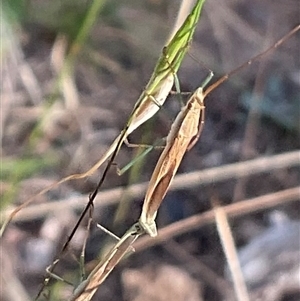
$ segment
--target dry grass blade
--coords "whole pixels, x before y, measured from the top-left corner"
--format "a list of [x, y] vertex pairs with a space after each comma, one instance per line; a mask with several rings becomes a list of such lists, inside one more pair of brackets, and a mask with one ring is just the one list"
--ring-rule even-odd
[[214, 211], [217, 228], [224, 252], [231, 271], [234, 286], [234, 290], [238, 301], [250, 301], [249, 296], [247, 289], [240, 266], [238, 257], [234, 241], [228, 220], [224, 209], [218, 204], [218, 200], [212, 199], [213, 211]]
[[140, 227], [139, 223], [135, 223], [120, 239], [116, 245], [111, 249], [105, 257], [94, 269], [90, 274], [87, 279], [82, 282], [75, 290], [74, 294], [68, 301], [89, 301], [93, 296], [96, 292], [100, 285], [102, 284], [113, 269], [124, 256], [135, 241], [138, 237], [144, 233], [144, 230]]
[[[192, 11], [187, 17], [185, 21], [170, 41], [167, 46], [164, 47], [156, 65], [153, 73], [145, 89], [142, 93], [137, 101], [125, 127], [106, 152], [97, 163], [92, 166], [89, 170], [83, 173], [70, 175], [55, 183], [46, 188], [36, 195], [32, 197], [14, 211], [2, 228], [0, 233], [1, 237], [5, 227], [14, 216], [23, 208], [33, 201], [37, 197], [42, 195], [48, 191], [67, 181], [86, 178], [91, 175], [112, 155], [115, 157], [127, 136], [156, 113], [164, 103], [174, 83], [174, 79], [184, 57], [192, 40], [199, 17], [205, 0], [198, 0]], [[111, 159], [109, 165], [111, 165], [112, 161]]]

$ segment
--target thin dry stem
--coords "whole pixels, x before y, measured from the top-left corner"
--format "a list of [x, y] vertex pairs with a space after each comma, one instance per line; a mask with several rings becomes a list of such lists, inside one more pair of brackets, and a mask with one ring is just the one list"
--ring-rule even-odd
[[232, 276], [234, 288], [235, 293], [238, 301], [250, 301], [249, 296], [242, 272], [237, 253], [234, 240], [227, 217], [225, 211], [222, 207], [217, 204], [217, 200], [212, 199], [213, 209], [215, 216], [216, 223], [218, 232], [222, 245]]
[[[264, 157], [248, 161], [225, 165], [204, 170], [178, 175], [174, 178], [173, 183], [170, 187], [169, 191], [199, 187], [200, 185], [219, 182], [234, 178], [239, 178], [261, 173], [273, 171], [278, 169], [291, 167], [300, 165], [300, 151], [295, 151], [269, 157]], [[14, 221], [24, 221], [39, 217], [39, 218], [57, 210], [63, 210], [72, 208], [78, 210], [84, 208], [88, 195], [84, 195], [79, 197], [74, 197], [49, 203], [36, 205], [16, 211], [11, 209], [4, 211], [1, 216], [3, 222], [9, 218], [14, 217]], [[99, 193], [94, 203], [95, 208], [99, 208], [118, 203], [122, 196], [125, 188], [121, 187], [105, 191]], [[144, 195], [144, 194], [149, 183], [136, 184], [126, 188], [133, 198], [138, 198]], [[15, 214], [19, 211], [18, 215]]]
[[[242, 216], [251, 213], [260, 211], [280, 205], [292, 202], [299, 201], [300, 186], [288, 189], [278, 192], [265, 195], [255, 198], [245, 200], [238, 203], [234, 203], [223, 207], [225, 212], [230, 217]], [[195, 215], [188, 218], [172, 224], [161, 229], [158, 236], [154, 238], [143, 237], [135, 243], [134, 247], [137, 253], [141, 251], [162, 243], [172, 238], [196, 229], [198, 229], [202, 226], [209, 224], [214, 223], [215, 219], [215, 215], [213, 209], [204, 213]]]

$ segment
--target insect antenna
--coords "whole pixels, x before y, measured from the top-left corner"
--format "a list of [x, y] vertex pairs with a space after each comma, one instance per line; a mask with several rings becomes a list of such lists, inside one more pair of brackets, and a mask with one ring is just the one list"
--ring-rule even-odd
[[297, 32], [300, 28], [300, 24], [299, 24], [293, 28], [290, 32], [285, 35], [279, 40], [271, 46], [264, 51], [257, 55], [252, 58], [246, 62], [242, 64], [232, 71], [223, 76], [213, 84], [208, 87], [204, 92], [204, 97], [205, 97], [218, 87], [230, 77], [235, 74], [237, 73], [246, 67], [259, 60], [263, 57], [270, 53], [272, 51], [274, 51], [287, 40]]

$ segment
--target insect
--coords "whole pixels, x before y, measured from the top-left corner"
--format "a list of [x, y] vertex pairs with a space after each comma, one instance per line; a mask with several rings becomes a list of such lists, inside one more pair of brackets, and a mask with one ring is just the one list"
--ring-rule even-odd
[[87, 177], [93, 174], [114, 152], [118, 152], [126, 137], [156, 113], [164, 103], [174, 83], [174, 79], [188, 48], [190, 42], [191, 42], [205, 0], [198, 0], [192, 11], [187, 17], [185, 21], [170, 41], [167, 46], [164, 47], [161, 55], [156, 65], [153, 73], [146, 87], [137, 101], [131, 113], [126, 125], [118, 137], [114, 141], [109, 148], [97, 163], [85, 173], [73, 175], [61, 180], [58, 184], [73, 179], [79, 179]]
[[[137, 101], [124, 128], [98, 162], [87, 171], [83, 173], [70, 175], [55, 183], [47, 187], [21, 205], [12, 212], [7, 220], [2, 227], [0, 233], [1, 237], [6, 226], [16, 213], [33, 201], [37, 196], [41, 196], [48, 191], [67, 181], [85, 178], [93, 174], [110, 156], [115, 157], [128, 135], [153, 116], [160, 108], [164, 103], [175, 81], [176, 88], [179, 86], [177, 80], [175, 80], [177, 72], [192, 40], [201, 11], [205, 0], [198, 0], [190, 13], [185, 20], [182, 25], [164, 48], [158, 60], [153, 73], [146, 87]], [[113, 160], [110, 161], [110, 166]]]
[[[166, 139], [166, 145], [158, 161], [151, 177], [144, 201], [141, 215], [139, 221], [142, 226], [149, 235], [153, 237], [157, 235], [157, 232], [155, 222], [157, 211], [176, 173], [185, 153], [197, 142], [202, 130], [204, 122], [204, 100], [203, 87], [206, 85], [204, 84], [196, 90], [182, 109], [177, 116]], [[206, 82], [208, 82], [214, 74], [211, 72]]]
[[151, 177], [144, 201], [141, 215], [139, 221], [141, 225], [149, 235], [153, 237], [157, 236], [157, 231], [155, 221], [157, 211], [176, 173], [185, 153], [195, 145], [202, 131], [204, 122], [204, 101], [205, 97], [231, 76], [239, 71], [246, 66], [252, 64], [252, 62], [260, 58], [272, 50], [276, 48], [297, 31], [300, 29], [300, 24], [279, 41], [265, 51], [243, 64], [231, 72], [222, 77], [204, 91], [203, 89], [213, 76], [212, 71], [205, 82], [201, 87], [197, 89], [188, 101], [186, 105], [180, 112], [173, 123], [170, 131], [167, 137], [166, 145], [158, 161]]

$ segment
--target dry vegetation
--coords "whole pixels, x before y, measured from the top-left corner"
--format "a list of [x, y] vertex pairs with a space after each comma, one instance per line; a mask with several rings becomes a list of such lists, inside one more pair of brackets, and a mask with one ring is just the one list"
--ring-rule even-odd
[[[204, 130], [198, 143], [185, 157], [179, 169], [179, 174], [161, 206], [157, 222], [159, 234], [157, 238], [143, 237], [136, 242], [136, 252], [118, 266], [99, 290], [94, 300], [196, 300], [233, 300], [231, 285], [225, 275], [226, 263], [216, 225], [211, 200], [223, 204], [230, 222], [237, 247], [245, 246], [255, 239], [268, 271], [259, 271], [255, 281], [249, 284], [251, 300], [267, 300], [290, 301], [299, 299], [300, 289], [292, 274], [299, 268], [299, 197], [299, 153], [293, 152], [299, 149], [299, 90], [300, 82], [299, 37], [298, 33], [273, 53], [231, 78], [207, 98]], [[80, 43], [72, 43], [81, 27], [84, 14], [93, 1], [4, 1], [1, 19], [1, 72], [2, 76], [1, 99], [2, 142], [1, 153], [1, 216], [48, 185], [70, 174], [84, 172], [98, 160], [123, 127], [139, 94], [149, 78], [156, 60], [172, 28], [180, 1], [147, 0], [107, 1], [99, 9], [99, 17]], [[207, 0], [189, 53], [202, 64], [187, 56], [178, 74], [182, 91], [193, 91], [208, 73], [203, 64], [213, 70], [217, 77], [225, 74], [278, 40], [300, 21], [298, 0], [262, 1]], [[50, 191], [19, 212], [1, 240], [1, 301], [26, 301], [34, 298], [45, 274], [45, 269], [65, 241], [101, 174], [101, 170], [88, 179], [70, 182]], [[116, 169], [112, 168], [96, 200], [92, 226], [88, 237], [85, 262], [87, 273], [97, 264], [97, 258], [115, 241], [95, 225], [99, 223], [121, 236], [139, 217], [145, 190], [160, 152], [154, 150], [122, 177], [117, 176]], [[152, 143], [158, 138], [166, 136], [174, 117], [180, 109], [176, 96], [170, 96], [159, 114], [130, 136], [130, 143]], [[75, 284], [80, 280], [78, 259], [86, 233], [87, 218], [79, 228], [67, 252], [55, 272]], [[73, 288], [54, 280], [50, 300], [65, 300]], [[123, 146], [116, 160], [119, 166], [124, 166], [137, 154], [137, 150]], [[274, 210], [289, 217], [282, 227], [271, 226], [270, 217]], [[249, 164], [229, 165], [253, 159]], [[67, 57], [69, 69], [61, 68]]]

